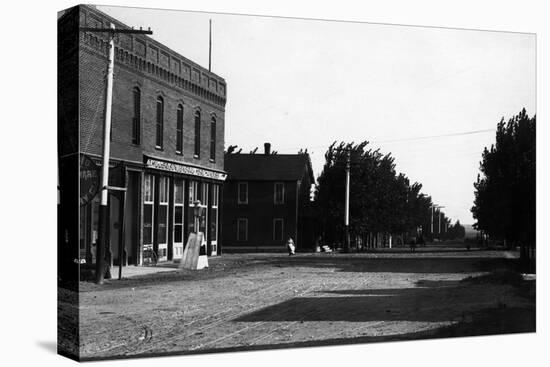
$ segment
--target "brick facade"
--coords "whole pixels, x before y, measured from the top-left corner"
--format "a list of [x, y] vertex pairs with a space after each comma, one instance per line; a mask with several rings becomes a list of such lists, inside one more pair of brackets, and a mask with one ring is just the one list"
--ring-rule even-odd
[[[112, 116], [111, 158], [140, 162], [144, 154], [214, 169], [223, 170], [223, 150], [224, 144], [226, 85], [223, 79], [148, 37], [122, 34], [115, 38], [115, 61]], [[81, 32], [79, 56], [80, 131], [81, 151], [93, 154], [101, 155], [104, 112], [105, 88], [105, 73], [107, 64], [108, 40], [101, 33]], [[80, 17], [81, 27], [109, 27], [110, 22], [123, 29], [128, 27], [92, 7], [80, 6]], [[141, 92], [141, 145], [132, 144], [133, 104], [132, 90], [137, 86]], [[164, 142], [162, 151], [155, 148], [156, 120], [156, 100], [160, 95], [164, 101]], [[184, 111], [183, 122], [183, 154], [176, 154], [176, 112], [179, 104], [183, 105]], [[194, 114], [198, 109], [201, 114], [201, 127], [200, 158], [194, 158]], [[210, 161], [210, 125], [213, 117], [216, 121], [216, 152], [214, 161]]]
[[[221, 253], [220, 225], [221, 197], [225, 177], [224, 164], [225, 109], [227, 88], [225, 80], [164, 45], [144, 35], [118, 33], [114, 38], [114, 73], [111, 128], [109, 186], [126, 187], [125, 195], [123, 191], [109, 190], [109, 218], [107, 258], [112, 263], [143, 264], [145, 246], [151, 247], [159, 259], [170, 261], [181, 258], [186, 241], [191, 232], [198, 231], [205, 233], [208, 254]], [[59, 36], [59, 118], [58, 125], [61, 191], [65, 196], [70, 193], [72, 202], [78, 204], [78, 183], [79, 157], [89, 156], [99, 167], [102, 155], [109, 42], [107, 33], [95, 32], [78, 28], [109, 28], [112, 23], [116, 29], [130, 29], [126, 25], [91, 6], [80, 5], [60, 13], [58, 18]], [[72, 260], [80, 258], [87, 266], [94, 262], [97, 243], [99, 192], [90, 202], [68, 208], [66, 218], [74, 219], [71, 231], [74, 242], [70, 248], [79, 250], [71, 255]], [[163, 101], [162, 147], [157, 147], [157, 100], [160, 96]], [[132, 141], [136, 117], [134, 94], [135, 88], [139, 89], [139, 142]], [[183, 107], [182, 124], [182, 150], [176, 150], [178, 107]], [[200, 152], [195, 154], [195, 115], [200, 112]], [[200, 199], [204, 215], [198, 223], [194, 221], [193, 204]], [[215, 120], [215, 140], [210, 134]]]

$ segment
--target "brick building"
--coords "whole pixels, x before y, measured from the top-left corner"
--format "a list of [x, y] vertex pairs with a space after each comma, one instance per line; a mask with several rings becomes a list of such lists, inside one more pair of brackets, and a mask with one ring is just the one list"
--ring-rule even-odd
[[[120, 258], [125, 264], [142, 264], [144, 248], [153, 248], [161, 262], [181, 258], [188, 234], [198, 225], [205, 234], [209, 254], [214, 255], [220, 252], [220, 218], [222, 186], [226, 176], [224, 169], [224, 141], [226, 90], [225, 80], [164, 45], [144, 35], [128, 34], [116, 34], [115, 39], [115, 55], [110, 162], [110, 186], [124, 186], [126, 191], [112, 191], [109, 195], [109, 236], [112, 263], [118, 263]], [[68, 172], [82, 170], [85, 161], [87, 167], [101, 164], [106, 82], [109, 42], [105, 33], [79, 31], [79, 27], [108, 28], [112, 22], [117, 29], [129, 29], [126, 25], [91, 6], [80, 5], [65, 11], [58, 17], [59, 43], [58, 48], [59, 82], [59, 150], [60, 181], [63, 201], [63, 188], [73, 184]], [[78, 227], [79, 257], [89, 263], [95, 262], [95, 247], [97, 239], [99, 196], [91, 194], [79, 206]], [[194, 205], [199, 200], [203, 208], [200, 220], [194, 221]], [[122, 242], [123, 253], [119, 257], [118, 248]], [[83, 180], [81, 175], [81, 201]]]
[[285, 251], [284, 244], [289, 237], [293, 238], [298, 250], [312, 249], [314, 245], [314, 220], [311, 212], [310, 191], [314, 178], [309, 154], [271, 154], [270, 144], [266, 142], [264, 154], [225, 154], [225, 169], [228, 174], [223, 196], [224, 205], [223, 212], [223, 239], [225, 251], [245, 251], [252, 252], [275, 251]]

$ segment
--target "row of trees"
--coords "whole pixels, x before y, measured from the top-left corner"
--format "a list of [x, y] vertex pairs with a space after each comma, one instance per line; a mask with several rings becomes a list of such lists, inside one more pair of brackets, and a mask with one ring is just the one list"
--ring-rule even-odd
[[[323, 170], [319, 177], [315, 200], [325, 237], [328, 241], [341, 242], [343, 238], [344, 224], [344, 215], [345, 169], [349, 153], [351, 170], [350, 183], [350, 231], [355, 237], [364, 238], [376, 234], [377, 241], [380, 236], [396, 235], [403, 240], [415, 236], [418, 228], [422, 228], [422, 232], [425, 238], [431, 238], [432, 220], [434, 232], [444, 231], [450, 221], [444, 214], [437, 211], [432, 212], [432, 199], [421, 193], [422, 184], [416, 182], [411, 184], [406, 175], [396, 172], [394, 158], [389, 154], [383, 154], [378, 150], [368, 149], [368, 141], [357, 144], [342, 142], [338, 144], [334, 143], [327, 149]], [[457, 236], [457, 230], [452, 233]]]
[[494, 240], [500, 240], [511, 246], [521, 246], [521, 253], [523, 258], [530, 258], [535, 247], [536, 205], [536, 116], [529, 117], [524, 108], [520, 113], [505, 122], [504, 118], [497, 124], [496, 141], [489, 149], [485, 148], [483, 152], [480, 164], [480, 173], [474, 185], [475, 189], [475, 196], [474, 205], [471, 210], [474, 218], [478, 221], [474, 224], [475, 228], [482, 231]]

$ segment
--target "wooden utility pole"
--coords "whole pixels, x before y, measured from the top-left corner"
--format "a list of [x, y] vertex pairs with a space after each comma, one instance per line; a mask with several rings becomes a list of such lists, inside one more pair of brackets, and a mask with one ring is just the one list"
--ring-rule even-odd
[[[106, 262], [105, 255], [108, 243], [107, 235], [108, 219], [108, 189], [110, 146], [111, 118], [114, 68], [114, 37], [116, 33], [137, 34], [152, 34], [150, 28], [147, 30], [121, 29], [117, 30], [114, 24], [110, 23], [110, 28], [91, 28], [81, 27], [80, 31], [100, 33], [107, 33], [109, 37], [109, 48], [107, 76], [105, 107], [105, 113], [103, 139], [102, 170], [101, 179], [101, 190], [99, 214], [98, 233], [98, 240], [96, 262], [96, 284], [103, 284], [105, 274], [110, 275], [110, 263]], [[120, 262], [122, 254], [119, 253]]]
[[351, 153], [351, 149], [348, 148], [347, 154], [346, 167], [346, 175], [345, 198], [345, 225], [344, 252], [349, 252], [350, 248], [349, 225], [349, 202], [350, 180], [350, 169]]

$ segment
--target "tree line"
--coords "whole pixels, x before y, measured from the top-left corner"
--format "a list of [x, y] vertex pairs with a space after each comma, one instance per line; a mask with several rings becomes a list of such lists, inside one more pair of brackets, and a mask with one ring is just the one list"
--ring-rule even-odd
[[464, 229], [459, 222], [452, 225], [444, 213], [432, 208], [433, 204], [431, 197], [421, 193], [422, 185], [417, 182], [411, 183], [406, 175], [396, 172], [394, 158], [389, 154], [382, 154], [379, 149], [370, 149], [368, 141], [357, 143], [332, 143], [325, 154], [325, 163], [317, 184], [315, 199], [321, 230], [326, 240], [333, 243], [342, 243], [344, 234], [345, 186], [345, 169], [349, 153], [351, 175], [350, 176], [350, 230], [352, 242], [362, 247], [378, 247], [388, 242], [390, 235], [395, 243], [405, 242], [412, 237], [420, 230], [427, 241], [435, 237], [442, 239], [464, 237]]
[[475, 220], [474, 227], [482, 232], [493, 240], [500, 241], [508, 246], [521, 246], [521, 258], [529, 260], [534, 256], [536, 233], [536, 117], [529, 117], [524, 108], [519, 114], [511, 118], [506, 123], [503, 117], [497, 125], [495, 142], [490, 148], [484, 147], [480, 164], [480, 172], [474, 185], [475, 191], [474, 205], [471, 210]]

